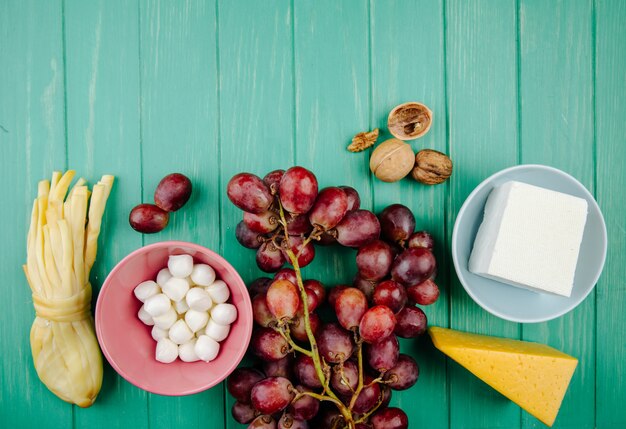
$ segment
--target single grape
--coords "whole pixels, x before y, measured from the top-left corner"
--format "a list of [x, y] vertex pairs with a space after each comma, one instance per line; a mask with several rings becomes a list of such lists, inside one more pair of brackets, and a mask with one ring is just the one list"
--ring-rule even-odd
[[364, 413], [370, 410], [375, 406], [378, 401], [380, 397], [380, 385], [377, 383], [370, 384], [373, 379], [367, 374], [364, 379], [364, 383], [365, 387], [362, 389], [354, 404], [353, 411], [359, 414]]
[[278, 322], [274, 316], [270, 311], [266, 299], [266, 293], [263, 292], [256, 295], [252, 300], [253, 320], [259, 325], [263, 327], [267, 327], [272, 324], [276, 324]]
[[289, 235], [306, 235], [310, 233], [313, 229], [308, 217], [306, 214], [296, 215], [291, 214], [286, 217], [287, 223], [287, 230]]
[[339, 186], [346, 194], [348, 198], [348, 211], [352, 211], [360, 208], [360, 197], [357, 191], [353, 188], [349, 186]]
[[322, 387], [322, 384], [316, 372], [313, 359], [307, 355], [298, 354], [295, 361], [294, 366], [294, 371], [296, 379], [302, 384], [310, 388], [316, 389]]
[[251, 423], [258, 414], [251, 404], [245, 404], [241, 402], [237, 401], [232, 405], [231, 412], [233, 417], [238, 423], [245, 424]]
[[326, 291], [324, 286], [321, 282], [312, 279], [308, 279], [303, 282], [304, 289], [309, 289], [313, 291], [317, 295], [318, 299], [318, 305], [321, 305], [325, 301], [326, 295]]
[[[283, 247], [288, 246], [292, 251], [297, 258], [298, 264], [300, 268], [302, 268], [309, 264], [315, 257], [315, 249], [312, 242], [308, 242], [305, 246], [303, 237], [295, 236], [289, 236], [283, 243]], [[282, 249], [285, 260], [289, 263], [292, 263], [285, 249]]]
[[365, 312], [360, 322], [359, 331], [362, 338], [365, 342], [372, 344], [380, 341], [393, 333], [396, 322], [393, 312], [386, 306], [380, 305], [376, 305]]
[[335, 307], [336, 301], [337, 296], [344, 290], [350, 286], [344, 285], [335, 285], [337, 286], [331, 288], [329, 293], [328, 296], [328, 302], [332, 309], [336, 308]]
[[358, 272], [353, 281], [353, 286], [357, 288], [363, 292], [369, 302], [372, 301], [375, 288], [377, 286], [377, 282], [369, 280], [362, 278]]
[[272, 416], [268, 415], [260, 415], [252, 421], [248, 427], [248, 429], [276, 429], [276, 422]]
[[228, 378], [226, 383], [228, 392], [238, 401], [243, 404], [250, 404], [250, 394], [253, 387], [256, 383], [265, 378], [265, 376], [258, 370], [254, 368], [249, 368], [241, 367], [234, 370]]
[[346, 361], [345, 362], [338, 364], [333, 367], [331, 378], [331, 386], [335, 392], [341, 395], [347, 396], [351, 395], [356, 388], [358, 383], [358, 367], [353, 361]]
[[428, 279], [420, 283], [407, 287], [406, 291], [409, 298], [414, 302], [420, 305], [429, 305], [435, 303], [439, 297], [440, 291], [434, 280]]
[[379, 409], [371, 416], [370, 421], [373, 429], [408, 429], [408, 417], [400, 408], [390, 407], [389, 408]]
[[408, 241], [408, 247], [412, 248], [419, 247], [425, 248], [431, 250], [431, 252], [434, 247], [434, 240], [432, 236], [428, 232], [424, 231], [418, 231], [411, 235]]
[[419, 377], [419, 367], [416, 361], [411, 356], [404, 354], [400, 354], [394, 367], [390, 369], [385, 373], [384, 378], [386, 380], [389, 387], [395, 390], [405, 390], [413, 386], [417, 381]]
[[297, 285], [297, 278], [296, 274], [294, 270], [290, 268], [283, 268], [276, 272], [274, 276], [274, 280], [287, 280], [291, 282], [292, 284]]
[[268, 210], [273, 200], [273, 198], [268, 187], [258, 176], [248, 173], [239, 173], [231, 178], [227, 186], [227, 196], [234, 205], [246, 212], [255, 213], [259, 214]]
[[359, 326], [359, 322], [368, 308], [367, 297], [357, 288], [350, 287], [341, 291], [336, 297], [334, 307], [337, 318], [341, 326], [345, 329], [350, 330]]
[[395, 335], [390, 335], [375, 344], [371, 345], [366, 345], [365, 350], [365, 356], [370, 367], [379, 372], [384, 372], [392, 368], [397, 364], [399, 355], [400, 353], [398, 340]]
[[342, 362], [350, 358], [354, 350], [351, 334], [335, 323], [330, 323], [322, 326], [316, 338], [320, 355], [322, 357], [328, 362], [333, 363], [337, 363]]
[[297, 166], [291, 168], [286, 171], [281, 179], [279, 186], [279, 192], [280, 200], [285, 210], [291, 213], [296, 214], [306, 213], [310, 210], [314, 203], [318, 193], [318, 184], [315, 175], [310, 171], [302, 167]]
[[397, 321], [394, 333], [400, 337], [405, 338], [415, 338], [421, 335], [426, 331], [427, 325], [427, 319], [425, 313], [420, 308], [411, 306], [405, 306], [396, 316]]
[[295, 317], [300, 301], [299, 293], [297, 288], [294, 284], [287, 280], [275, 280], [270, 286], [266, 295], [266, 300], [267, 306], [270, 312], [277, 320], [290, 319]]
[[321, 190], [318, 195], [312, 208], [309, 213], [309, 222], [319, 230], [326, 231], [334, 227], [339, 223], [346, 213], [348, 209], [348, 198], [345, 192], [341, 189], [337, 187], [328, 187]]
[[283, 377], [268, 377], [256, 383], [251, 391], [251, 402], [255, 409], [264, 414], [273, 414], [286, 408], [294, 397], [293, 387], [290, 381]]
[[424, 248], [410, 248], [405, 250], [397, 256], [392, 265], [391, 272], [393, 279], [407, 286], [420, 283], [429, 278], [434, 271], [436, 266], [436, 261], [432, 252]]
[[[308, 312], [310, 313], [316, 310], [319, 305], [319, 300], [318, 296], [315, 291], [309, 288], [304, 287], [307, 298], [307, 304]], [[303, 301], [304, 300], [300, 299], [300, 303], [298, 309], [298, 313], [301, 314], [304, 310]]]
[[250, 230], [257, 233], [264, 234], [268, 233], [276, 229], [279, 224], [278, 219], [275, 213], [269, 210], [258, 214], [244, 212], [243, 221]]
[[281, 249], [276, 247], [273, 242], [267, 241], [260, 246], [256, 254], [256, 261], [259, 268], [266, 272], [276, 272], [283, 266], [286, 260]]
[[284, 413], [280, 418], [277, 424], [277, 429], [308, 429], [309, 427], [307, 421], [300, 419], [296, 418], [292, 415], [288, 413]]
[[182, 207], [190, 198], [192, 191], [192, 183], [187, 177], [179, 173], [173, 173], [164, 177], [159, 183], [155, 191], [154, 198], [155, 204], [165, 211], [171, 212], [176, 211]]
[[283, 358], [275, 361], [266, 361], [262, 362], [263, 371], [267, 377], [284, 377], [290, 379], [293, 374], [292, 365], [293, 367], [293, 357], [290, 353]]
[[[320, 405], [320, 401], [308, 395], [304, 395], [291, 403], [288, 408], [288, 412], [296, 418], [307, 421], [313, 419], [318, 413]], [[300, 392], [312, 392], [312, 390], [303, 385], [299, 385], [295, 388]]]
[[[308, 342], [308, 338], [305, 327], [304, 316], [303, 314], [298, 314], [290, 326], [290, 330], [292, 337], [299, 341], [304, 342]], [[312, 332], [315, 336], [318, 331], [321, 324], [319, 316], [315, 313], [311, 313], [309, 316], [309, 321]]]
[[404, 286], [397, 282], [392, 280], [387, 280], [378, 284], [375, 289], [373, 295], [373, 303], [376, 305], [384, 305], [390, 308], [393, 313], [397, 313], [407, 304], [407, 292]]
[[251, 344], [251, 349], [256, 356], [265, 361], [274, 361], [284, 358], [289, 353], [290, 349], [289, 345], [285, 339], [277, 332], [270, 328], [258, 328], [252, 333]]
[[274, 170], [265, 175], [266, 176], [262, 179], [269, 189], [272, 195], [276, 195], [278, 191], [279, 184], [285, 172], [283, 169], [277, 169], [279, 170]]
[[318, 239], [315, 242], [315, 244], [325, 246], [333, 245], [337, 242], [336, 235], [336, 230], [331, 230], [323, 233], [319, 235]]
[[257, 232], [250, 230], [244, 221], [240, 221], [236, 227], [235, 231], [235, 235], [238, 242], [243, 246], [250, 249], [258, 249], [262, 245], [263, 241], [263, 237]]
[[360, 276], [365, 279], [376, 281], [381, 280], [389, 274], [394, 257], [391, 247], [386, 243], [380, 240], [373, 240], [360, 247], [357, 253], [356, 262]]
[[380, 233], [380, 225], [378, 220], [372, 212], [365, 210], [355, 210], [347, 213], [339, 224], [335, 228], [337, 236], [336, 239], [341, 245], [349, 247], [359, 247], [366, 243], [379, 237]]
[[409, 208], [400, 204], [392, 204], [384, 209], [380, 215], [381, 232], [384, 238], [392, 242], [396, 242], [402, 244], [408, 240], [415, 228], [415, 219], [413, 214]]
[[321, 429], [342, 428], [341, 422], [343, 421], [343, 418], [334, 404], [322, 402], [320, 409], [312, 427]]
[[261, 277], [254, 280], [249, 286], [249, 294], [253, 297], [260, 293], [266, 293], [266, 292], [273, 280], [267, 277]]
[[158, 232], [164, 229], [168, 225], [169, 219], [169, 213], [165, 211], [153, 204], [139, 204], [132, 209], [129, 215], [129, 222], [132, 228], [137, 231], [142, 233], [149, 234]]
[[385, 385], [381, 385], [381, 391], [382, 399], [381, 404], [379, 408], [384, 408], [388, 406], [390, 402], [392, 395], [392, 389]]

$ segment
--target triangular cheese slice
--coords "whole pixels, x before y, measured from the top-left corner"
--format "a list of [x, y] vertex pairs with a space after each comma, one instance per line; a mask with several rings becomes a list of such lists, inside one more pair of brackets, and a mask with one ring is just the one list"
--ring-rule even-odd
[[547, 425], [552, 426], [557, 415], [570, 381], [578, 362], [575, 358], [546, 345], [516, 340], [467, 333], [444, 328], [430, 327], [429, 332], [434, 344], [438, 349], [467, 369], [486, 383]]

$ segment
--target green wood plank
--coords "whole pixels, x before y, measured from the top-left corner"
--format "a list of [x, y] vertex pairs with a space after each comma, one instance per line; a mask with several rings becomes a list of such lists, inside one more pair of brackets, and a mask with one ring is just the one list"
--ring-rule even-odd
[[[593, 156], [593, 100], [591, 12], [591, 1], [579, 2], [575, 8], [565, 1], [553, 2], [521, 1], [519, 14], [520, 24], [520, 88], [521, 162], [545, 164], [560, 168], [576, 177], [593, 192], [594, 163]], [[594, 427], [595, 343], [595, 298], [593, 293], [575, 310], [564, 316], [546, 323], [523, 325], [523, 339], [545, 343], [580, 359], [554, 428], [590, 428]], [[524, 411], [521, 425], [526, 428], [546, 427], [534, 417]]]
[[[98, 251], [98, 256], [92, 272], [92, 284], [96, 293], [109, 271], [126, 255], [141, 245], [141, 237], [133, 232], [127, 221], [130, 207], [141, 199], [139, 128], [138, 26], [137, 3], [132, 1], [107, 1], [87, 2], [67, 0], [65, 6], [67, 84], [68, 164], [92, 184], [104, 174], [116, 175], [116, 182], [107, 205]], [[146, 393], [122, 379], [105, 361], [105, 372], [102, 390], [94, 406], [85, 410], [75, 409], [75, 427], [146, 427]]]
[[[219, 68], [220, 134], [220, 172], [221, 230], [223, 255], [238, 271], [247, 283], [264, 274], [256, 267], [254, 251], [243, 248], [235, 239], [234, 230], [237, 224], [242, 218], [242, 212], [230, 203], [225, 192], [226, 185], [232, 176], [245, 170], [263, 177], [269, 171], [279, 168], [287, 169], [293, 164], [293, 114], [294, 98], [292, 72], [292, 10], [289, 0], [273, 0], [264, 2], [246, 1], [220, 1], [218, 5]], [[231, 418], [230, 407], [234, 400], [226, 393], [226, 428], [244, 427]]]
[[[191, 1], [184, 4], [140, 0], [141, 72], [142, 101], [141, 105], [143, 202], [153, 202], [154, 191], [161, 178], [172, 172], [181, 172], [189, 177], [193, 185], [193, 196], [186, 206], [171, 216], [169, 226], [161, 233], [145, 236], [145, 244], [166, 240], [180, 240], [194, 242], [218, 251], [220, 246], [218, 210], [219, 204], [219, 176], [217, 128], [217, 100], [216, 33], [215, 2]], [[205, 392], [185, 397], [167, 397], [151, 394], [149, 398], [150, 428], [185, 427], [218, 427], [224, 424], [223, 388], [221, 384]]]
[[596, 3], [596, 42], [595, 89], [597, 158], [596, 165], [597, 180], [596, 191], [598, 202], [604, 214], [608, 233], [608, 252], [604, 272], [596, 288], [597, 309], [596, 320], [596, 417], [595, 428], [616, 429], [626, 427], [626, 414], [622, 406], [626, 401], [626, 369], [625, 360], [626, 317], [623, 312], [626, 307], [626, 289], [624, 282], [626, 271], [624, 260], [626, 253], [626, 202], [623, 197], [623, 190], [626, 183], [626, 136], [624, 132], [623, 119], [626, 115], [626, 61], [624, 55], [626, 51], [626, 2], [600, 0]]
[[[378, 1], [371, 2], [372, 102], [372, 127], [378, 127], [381, 131], [380, 142], [392, 137], [387, 131], [387, 116], [394, 106], [406, 101], [421, 101], [430, 107], [433, 112], [434, 122], [427, 135], [410, 143], [415, 151], [427, 148], [447, 152], [446, 128], [445, 77], [443, 1]], [[378, 212], [388, 205], [399, 202], [411, 208], [416, 216], [417, 229], [426, 229], [432, 233], [436, 241], [436, 255], [439, 262], [439, 275], [437, 279], [441, 294], [437, 303], [424, 309], [431, 325], [444, 326], [448, 325], [448, 300], [449, 264], [445, 216], [448, 185], [430, 186], [421, 185], [409, 176], [400, 182], [390, 184], [373, 179], [375, 208]], [[405, 340], [402, 345], [403, 350], [417, 359], [420, 366], [420, 378], [416, 386], [407, 391], [394, 394], [398, 404], [407, 412], [412, 427], [448, 428], [446, 365], [445, 356], [434, 349], [428, 341]], [[406, 37], [407, 29], [411, 29], [411, 37]], [[420, 398], [418, 406], [415, 402], [415, 398]]]
[[[449, 0], [446, 6], [446, 34], [447, 54], [446, 65], [448, 97], [449, 139], [451, 157], [456, 164], [450, 185], [451, 209], [449, 213], [448, 233], [451, 233], [456, 214], [467, 196], [482, 180], [498, 170], [516, 164], [518, 157], [516, 61], [516, 5], [514, 1], [484, 1], [472, 2]], [[520, 426], [520, 408], [459, 366], [450, 361], [449, 368], [450, 402], [450, 428], [515, 428]], [[501, 320], [478, 307], [466, 293], [454, 276], [450, 290], [450, 327], [466, 331], [516, 338], [519, 334], [519, 325]]]
[[27, 427], [35, 420], [40, 428], [72, 428], [72, 407], [53, 395], [39, 380], [33, 365], [29, 338], [29, 334], [34, 315], [30, 293], [22, 268], [26, 260], [26, 238], [33, 201], [37, 193], [37, 182], [45, 178], [50, 179], [53, 170], [65, 168], [64, 83], [63, 78], [62, 13], [61, 2], [8, 1], [0, 3], [0, 106], [0, 158], [2, 162], [0, 176], [7, 208], [0, 223], [0, 236], [5, 244], [0, 249], [0, 270], [4, 275], [3, 285], [0, 289], [0, 299], [4, 304], [4, 310], [0, 314], [0, 348], [3, 358], [0, 368], [0, 419], [3, 427]]

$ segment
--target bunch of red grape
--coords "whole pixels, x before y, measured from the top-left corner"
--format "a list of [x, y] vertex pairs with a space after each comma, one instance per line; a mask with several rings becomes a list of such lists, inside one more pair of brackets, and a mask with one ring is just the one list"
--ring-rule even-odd
[[[255, 326], [250, 349], [262, 362], [262, 368], [238, 368], [228, 379], [227, 388], [236, 401], [232, 408], [233, 418], [254, 428], [301, 428], [400, 429], [408, 427], [407, 416], [401, 409], [388, 406], [392, 390], [404, 390], [415, 384], [419, 375], [418, 363], [410, 356], [401, 353], [397, 337], [414, 338], [424, 333], [427, 325], [426, 315], [416, 304], [427, 305], [437, 301], [440, 292], [433, 280], [436, 270], [436, 260], [432, 253], [433, 239], [426, 231], [415, 232], [415, 218], [407, 207], [397, 204], [389, 206], [377, 218], [372, 212], [360, 209], [360, 199], [357, 191], [349, 187], [329, 187], [318, 192], [317, 181], [313, 173], [301, 167], [294, 167], [286, 171], [275, 170], [262, 179], [249, 173], [238, 174], [228, 183], [228, 196], [234, 204], [245, 212], [243, 221], [237, 226], [236, 237], [243, 246], [257, 249], [257, 265], [266, 272], [276, 272], [273, 278], [261, 277], [250, 285]], [[312, 243], [330, 244], [335, 242], [358, 249], [356, 259], [358, 270], [353, 286], [338, 285], [328, 291], [318, 280], [302, 280], [300, 268], [310, 263], [316, 253]], [[324, 323], [317, 311], [324, 302], [336, 313], [337, 322]], [[281, 268], [288, 261], [294, 268]]]

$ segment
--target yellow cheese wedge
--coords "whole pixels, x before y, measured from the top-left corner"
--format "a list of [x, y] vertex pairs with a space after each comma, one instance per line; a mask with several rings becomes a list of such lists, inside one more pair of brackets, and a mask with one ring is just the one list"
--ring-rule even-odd
[[535, 343], [468, 333], [443, 328], [431, 327], [429, 333], [436, 347], [499, 392], [547, 425], [552, 426], [557, 415], [570, 381], [578, 362], [575, 358], [546, 345]]

